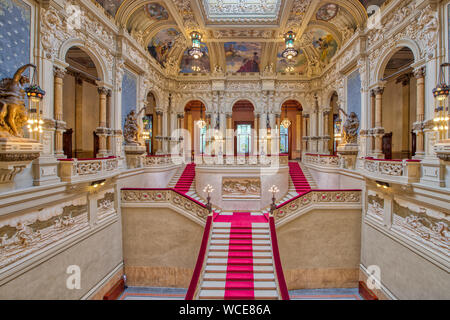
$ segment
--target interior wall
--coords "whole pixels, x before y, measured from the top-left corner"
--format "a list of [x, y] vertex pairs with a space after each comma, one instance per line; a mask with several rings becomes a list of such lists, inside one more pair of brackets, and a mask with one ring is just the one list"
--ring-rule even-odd
[[133, 286], [171, 287], [188, 288], [196, 262], [203, 234], [203, 227], [169, 208], [122, 208], [123, 238], [123, 249], [125, 269], [128, 285]]
[[283, 270], [287, 284], [289, 290], [312, 288], [349, 288], [358, 286], [361, 240], [361, 210], [313, 210], [278, 228], [277, 233]]
[[[31, 300], [35, 299], [52, 300], [74, 300], [82, 298], [85, 295], [118, 266], [122, 263], [122, 235], [120, 218], [116, 221], [103, 229], [84, 238], [63, 249], [55, 255], [43, 260], [39, 263], [34, 265], [24, 273], [18, 274], [5, 283], [0, 284], [0, 299], [16, 300], [19, 299]], [[67, 280], [72, 273], [67, 273], [67, 268], [72, 265], [79, 266], [81, 278], [80, 289], [68, 289], [66, 285]]]

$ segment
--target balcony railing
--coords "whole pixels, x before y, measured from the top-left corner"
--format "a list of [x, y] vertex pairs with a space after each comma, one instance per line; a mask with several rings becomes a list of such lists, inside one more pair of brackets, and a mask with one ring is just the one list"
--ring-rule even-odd
[[116, 157], [109, 157], [105, 158], [79, 159], [74, 158], [68, 159], [59, 159], [59, 175], [62, 181], [67, 182], [75, 182], [105, 178], [117, 174], [119, 170], [119, 159]]
[[287, 166], [289, 161], [288, 155], [280, 154], [281, 155], [253, 156], [254, 155], [246, 156], [235, 155], [227, 156], [218, 156], [198, 155], [194, 156], [194, 160], [196, 165], [205, 166], [268, 166], [266, 167], [275, 166], [281, 166], [279, 165]]
[[313, 208], [315, 206], [319, 207], [325, 205], [335, 209], [342, 207], [342, 209], [352, 207], [361, 208], [361, 190], [357, 189], [350, 189], [346, 190], [312, 190], [305, 194], [293, 198], [277, 206], [277, 210], [274, 210], [274, 215], [277, 221], [286, 219], [304, 210]]
[[339, 157], [334, 155], [330, 155], [316, 154], [306, 153], [303, 158], [303, 162], [307, 164], [310, 164], [319, 165], [322, 167], [328, 167], [339, 168], [340, 163], [339, 161]]
[[421, 165], [420, 160], [405, 159], [401, 160], [396, 160], [376, 159], [368, 157], [370, 158], [362, 158], [362, 169], [366, 176], [370, 178], [377, 179], [385, 179], [389, 180], [394, 179], [398, 181], [406, 183], [419, 182], [421, 170], [420, 169]]

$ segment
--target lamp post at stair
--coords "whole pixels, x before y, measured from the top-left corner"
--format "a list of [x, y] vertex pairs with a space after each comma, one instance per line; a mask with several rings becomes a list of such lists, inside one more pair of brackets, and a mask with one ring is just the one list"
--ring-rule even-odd
[[210, 196], [213, 191], [214, 191], [213, 187], [209, 184], [204, 188], [203, 192], [207, 193], [207, 201], [206, 208], [208, 209], [210, 216], [212, 213], [212, 205], [210, 201], [211, 200], [211, 196]]
[[277, 208], [276, 203], [276, 199], [275, 195], [280, 191], [276, 185], [273, 185], [269, 190], [272, 194], [272, 202], [270, 208], [270, 216], [273, 216], [273, 213], [276, 209]]

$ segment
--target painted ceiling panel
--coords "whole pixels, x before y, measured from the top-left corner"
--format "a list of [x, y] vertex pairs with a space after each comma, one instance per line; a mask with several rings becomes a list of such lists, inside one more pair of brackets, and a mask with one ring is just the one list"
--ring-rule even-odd
[[96, 0], [110, 15], [114, 17], [117, 11], [124, 0]]
[[180, 73], [205, 73], [210, 72], [210, 64], [209, 51], [205, 43], [201, 43], [201, 49], [204, 54], [200, 59], [195, 59], [188, 54], [188, 49], [186, 49], [183, 55], [180, 66]]
[[228, 72], [260, 72], [260, 64], [262, 52], [262, 47], [261, 43], [251, 42], [228, 42], [224, 44], [226, 63], [226, 67]]
[[170, 50], [173, 47], [175, 38], [181, 33], [173, 28], [169, 28], [160, 31], [154, 36], [148, 46], [148, 50], [153, 57], [163, 66], [167, 60]]

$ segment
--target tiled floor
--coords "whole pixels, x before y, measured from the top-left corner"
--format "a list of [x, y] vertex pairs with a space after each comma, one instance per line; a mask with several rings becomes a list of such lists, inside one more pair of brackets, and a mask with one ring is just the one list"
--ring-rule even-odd
[[[119, 300], [183, 300], [187, 291], [186, 289], [170, 288], [159, 288], [137, 287], [128, 287], [125, 291], [119, 298]], [[289, 292], [291, 300], [364, 300], [359, 294], [357, 288], [353, 288], [345, 289], [339, 288], [337, 289], [316, 289], [294, 290]]]

